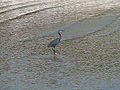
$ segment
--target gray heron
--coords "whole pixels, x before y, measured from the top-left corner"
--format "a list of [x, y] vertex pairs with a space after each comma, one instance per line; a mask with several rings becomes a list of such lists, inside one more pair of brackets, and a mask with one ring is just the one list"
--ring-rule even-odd
[[61, 32], [65, 31], [63, 30], [58, 30], [59, 37], [51, 41], [48, 45], [48, 47], [52, 47], [53, 52], [54, 50], [54, 56], [55, 54], [55, 48], [58, 43], [60, 43], [62, 37]]

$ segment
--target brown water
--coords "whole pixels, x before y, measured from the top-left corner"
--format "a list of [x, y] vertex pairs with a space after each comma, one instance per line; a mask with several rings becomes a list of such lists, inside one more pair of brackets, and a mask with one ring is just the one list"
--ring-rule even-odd
[[[119, 0], [112, 1], [114, 0], [81, 0], [49, 0], [45, 1], [39, 0], [1, 0], [0, 3], [0, 90], [120, 90], [120, 6], [119, 8], [120, 2]], [[53, 55], [53, 51], [49, 48], [47, 48], [48, 43], [52, 40], [57, 37], [57, 30], [64, 29], [62, 36], [62, 41], [56, 48], [57, 55]]]

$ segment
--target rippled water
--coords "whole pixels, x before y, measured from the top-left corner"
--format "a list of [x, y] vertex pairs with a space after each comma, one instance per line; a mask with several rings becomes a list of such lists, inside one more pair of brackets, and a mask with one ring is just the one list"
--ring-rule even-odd
[[[5, 0], [1, 0], [0, 3], [0, 65], [0, 90], [120, 90], [120, 29], [120, 0], [58, 0]], [[56, 47], [57, 54], [53, 56], [53, 51], [49, 48], [47, 48], [48, 43], [53, 39], [57, 37], [57, 30], [64, 29], [62, 42]]]

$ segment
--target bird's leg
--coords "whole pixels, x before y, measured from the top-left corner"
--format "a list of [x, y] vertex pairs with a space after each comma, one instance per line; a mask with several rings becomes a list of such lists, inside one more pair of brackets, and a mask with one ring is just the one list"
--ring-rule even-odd
[[54, 56], [55, 54], [55, 46], [54, 48]]
[[54, 52], [54, 56], [55, 54], [55, 48], [56, 47], [52, 48]]

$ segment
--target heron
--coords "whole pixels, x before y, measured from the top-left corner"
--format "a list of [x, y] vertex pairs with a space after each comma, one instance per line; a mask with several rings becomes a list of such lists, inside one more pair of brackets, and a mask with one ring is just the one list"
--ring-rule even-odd
[[65, 31], [63, 30], [58, 30], [59, 37], [51, 41], [48, 45], [48, 47], [52, 47], [53, 52], [54, 50], [54, 56], [55, 54], [55, 48], [58, 43], [60, 43], [62, 37], [61, 32]]

